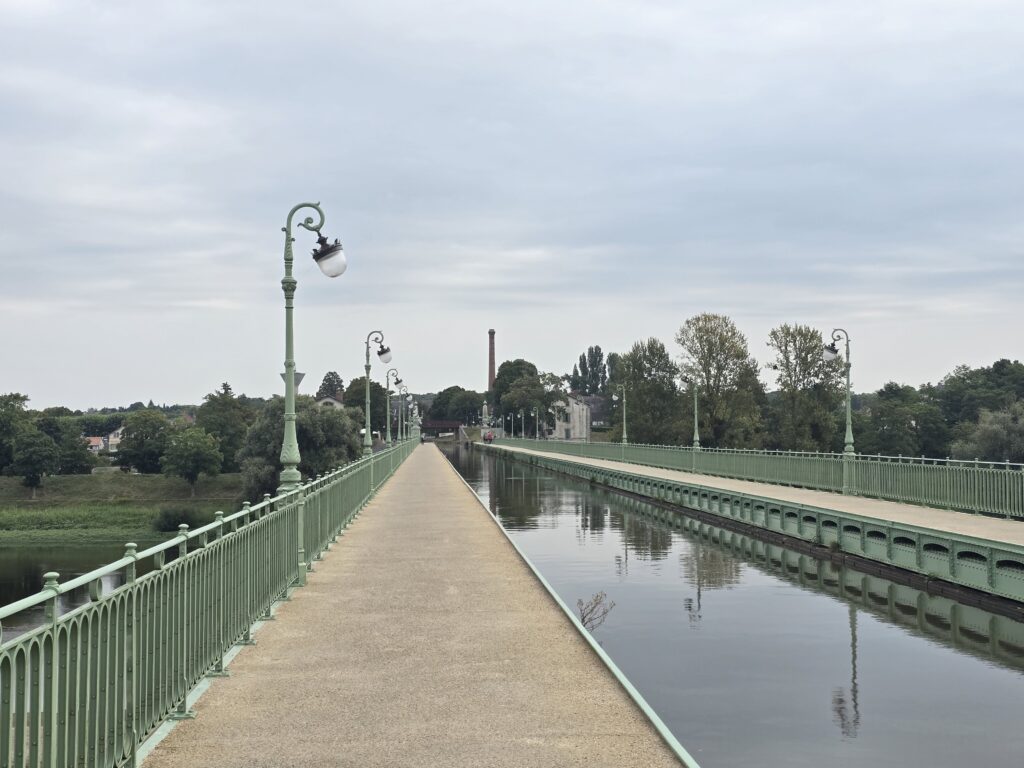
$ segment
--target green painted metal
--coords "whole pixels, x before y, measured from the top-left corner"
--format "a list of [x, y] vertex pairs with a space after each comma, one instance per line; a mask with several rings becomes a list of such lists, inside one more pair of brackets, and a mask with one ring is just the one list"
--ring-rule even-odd
[[301, 481], [301, 475], [298, 469], [300, 458], [296, 432], [296, 414], [295, 410], [296, 380], [294, 353], [293, 309], [297, 280], [293, 277], [292, 222], [296, 213], [303, 209], [312, 209], [319, 216], [316, 222], [313, 217], [307, 217], [297, 225], [318, 234], [326, 221], [319, 203], [304, 202], [295, 206], [289, 211], [283, 231], [285, 235], [284, 259], [285, 275], [281, 284], [285, 296], [286, 332], [285, 374], [285, 394], [284, 435], [280, 459], [283, 468], [281, 472], [278, 494], [293, 490]]
[[844, 488], [856, 495], [968, 512], [1024, 519], [1024, 465], [1012, 463], [827, 453], [717, 449], [649, 445], [517, 439], [511, 445], [547, 452], [610, 460], [717, 476], [842, 493]]
[[[60, 585], [57, 573], [46, 573], [42, 592], [0, 608], [0, 622], [40, 604], [45, 607], [45, 624], [6, 641], [0, 634], [0, 765], [21, 768], [133, 766], [139, 744], [166, 719], [195, 716], [189, 709], [189, 692], [206, 676], [225, 673], [224, 654], [232, 645], [251, 642], [251, 626], [268, 616], [272, 605], [304, 582], [314, 560], [337, 538], [383, 482], [413, 450], [415, 442], [411, 440], [343, 467], [227, 516], [219, 514], [213, 523], [191, 531], [184, 524], [175, 538], [140, 552], [130, 543], [123, 558]], [[61, 615], [60, 596], [82, 587], [88, 588], [91, 601]], [[101, 594], [101, 578], [118, 572], [125, 573], [125, 583], [108, 594]], [[136, 565], [150, 560], [155, 569], [137, 578]]]
[[[600, 467], [576, 462], [572, 459], [504, 451], [509, 441], [480, 446], [486, 449], [502, 451], [513, 458], [615, 489], [673, 504], [685, 509], [698, 510], [829, 548], [885, 563], [902, 569], [1024, 603], [1024, 547], [925, 527], [899, 523], [810, 505], [778, 500], [759, 494], [726, 490], [703, 484], [642, 475], [619, 468]], [[514, 441], [523, 445], [532, 441]]]
[[371, 341], [383, 345], [384, 338], [383, 334], [380, 330], [370, 331], [366, 339], [365, 346], [365, 426], [363, 442], [363, 451], [364, 455], [368, 455], [372, 454], [371, 410], [370, 377], [371, 368], [370, 357], [370, 347]]

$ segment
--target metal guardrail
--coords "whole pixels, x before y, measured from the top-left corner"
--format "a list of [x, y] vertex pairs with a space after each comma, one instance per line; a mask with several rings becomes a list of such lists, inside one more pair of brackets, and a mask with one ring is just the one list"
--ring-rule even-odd
[[[0, 766], [22, 768], [66, 766], [101, 768], [134, 764], [137, 747], [166, 719], [190, 718], [188, 695], [204, 676], [224, 674], [224, 655], [234, 644], [249, 644], [253, 622], [270, 617], [271, 607], [293, 587], [304, 585], [312, 564], [420, 441], [415, 438], [306, 482], [296, 490], [263, 500], [192, 531], [184, 524], [175, 538], [138, 553], [131, 543], [122, 559], [61, 584], [56, 573], [47, 573], [42, 592], [0, 608], [0, 621], [41, 605], [46, 613], [43, 625], [5, 641], [0, 634]], [[81, 586], [89, 589], [90, 601], [61, 615], [60, 597]], [[123, 572], [126, 583], [102, 595], [101, 578]], [[138, 563], [151, 559], [153, 571], [137, 577]]]
[[1024, 465], [1014, 463], [863, 455], [855, 454], [716, 449], [667, 446], [501, 438], [496, 443], [588, 458], [597, 458], [717, 476], [864, 496], [941, 508], [1013, 518], [1024, 518]]

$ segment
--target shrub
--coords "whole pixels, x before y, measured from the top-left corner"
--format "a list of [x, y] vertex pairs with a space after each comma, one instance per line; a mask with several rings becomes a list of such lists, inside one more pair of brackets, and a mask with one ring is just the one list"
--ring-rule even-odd
[[161, 508], [153, 523], [154, 529], [161, 532], [176, 532], [181, 524], [187, 524], [192, 529], [208, 524], [213, 521], [213, 515], [208, 512], [203, 512], [193, 507], [183, 506], [169, 506]]

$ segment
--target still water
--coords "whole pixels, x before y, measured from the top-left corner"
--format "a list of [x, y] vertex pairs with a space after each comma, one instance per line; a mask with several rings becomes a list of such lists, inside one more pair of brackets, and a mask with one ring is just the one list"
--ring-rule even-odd
[[595, 637], [703, 768], [767, 766], [1024, 766], [1024, 625], [847, 568], [839, 568], [757, 540], [704, 525], [700, 532], [677, 528], [648, 516], [652, 507], [537, 468], [467, 448], [453, 448], [447, 456], [569, 606], [603, 591], [615, 605]]
[[[43, 573], [50, 571], [58, 572], [62, 583], [119, 559], [125, 554], [124, 542], [89, 543], [68, 545], [48, 544], [5, 544], [0, 539], [0, 606], [40, 592], [43, 585]], [[8, 619], [3, 622], [3, 637], [5, 641], [42, 623], [44, 607], [40, 605]], [[88, 588], [83, 587], [58, 597], [58, 609], [62, 613], [89, 601]], [[125, 575], [123, 570], [101, 578], [103, 592], [109, 592], [124, 583]], [[150, 541], [137, 540], [140, 549], [158, 543], [155, 539]], [[143, 561], [137, 571], [140, 575], [148, 570], [151, 561]]]

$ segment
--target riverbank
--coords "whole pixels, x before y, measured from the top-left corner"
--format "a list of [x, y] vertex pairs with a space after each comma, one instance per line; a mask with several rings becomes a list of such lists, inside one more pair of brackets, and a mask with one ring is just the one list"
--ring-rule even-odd
[[194, 526], [212, 520], [216, 511], [232, 512], [238, 506], [241, 493], [241, 475], [233, 474], [201, 479], [192, 498], [189, 485], [180, 479], [154, 475], [115, 474], [47, 477], [41, 492], [32, 500], [18, 478], [0, 478], [0, 544], [59, 542], [63, 544], [160, 538], [171, 534], [182, 521]]

